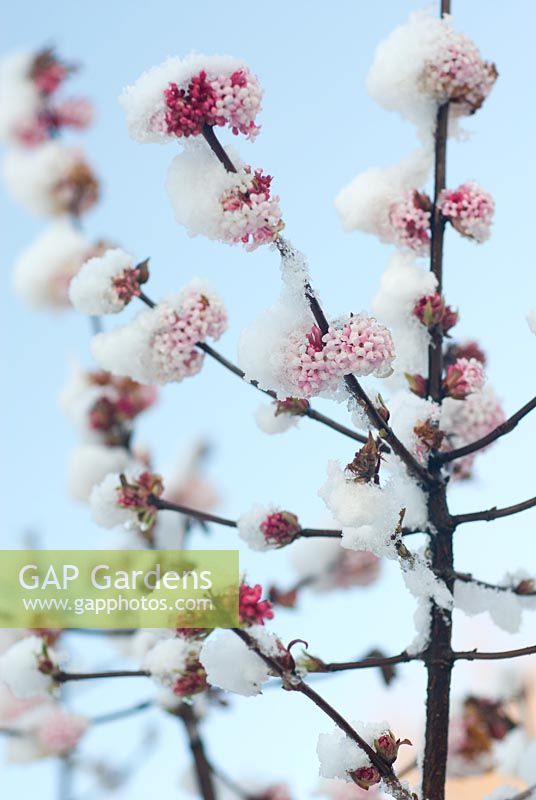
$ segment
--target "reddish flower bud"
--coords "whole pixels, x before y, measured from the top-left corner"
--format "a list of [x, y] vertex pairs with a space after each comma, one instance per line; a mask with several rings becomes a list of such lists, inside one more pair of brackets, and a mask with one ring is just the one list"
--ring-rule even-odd
[[258, 584], [254, 586], [250, 586], [243, 582], [240, 587], [239, 592], [239, 618], [242, 625], [247, 626], [255, 624], [259, 624], [263, 625], [266, 619], [272, 619], [274, 615], [271, 603], [266, 600], [261, 600], [262, 591], [262, 587]]
[[438, 292], [423, 296], [417, 301], [413, 309], [413, 313], [425, 327], [430, 328], [438, 326], [444, 335], [458, 322], [458, 313], [445, 304], [444, 298]]
[[465, 359], [461, 358], [447, 368], [447, 374], [443, 382], [443, 389], [444, 395], [457, 399], [464, 399], [470, 394], [483, 388], [486, 378], [484, 370], [481, 363], [475, 359]]
[[367, 790], [372, 786], [379, 783], [381, 780], [381, 776], [379, 770], [373, 766], [363, 767], [349, 773], [349, 775], [354, 782], [361, 788]]
[[301, 416], [306, 415], [310, 407], [309, 401], [305, 399], [294, 397], [289, 397], [282, 401], [276, 401], [276, 407], [275, 416], [282, 414], [289, 414], [293, 416]]
[[374, 746], [378, 754], [386, 761], [390, 764], [394, 763], [398, 755], [399, 746], [406, 744], [411, 745], [411, 741], [407, 739], [401, 740], [395, 739], [394, 735], [391, 731], [387, 731], [374, 740]]
[[267, 516], [260, 525], [260, 529], [264, 537], [268, 543], [283, 546], [293, 541], [299, 533], [301, 529], [297, 516], [287, 511], [275, 512]]
[[419, 374], [415, 374], [405, 373], [405, 377], [408, 382], [411, 391], [418, 396], [423, 398], [427, 396], [428, 388], [428, 384], [427, 380], [423, 376]]

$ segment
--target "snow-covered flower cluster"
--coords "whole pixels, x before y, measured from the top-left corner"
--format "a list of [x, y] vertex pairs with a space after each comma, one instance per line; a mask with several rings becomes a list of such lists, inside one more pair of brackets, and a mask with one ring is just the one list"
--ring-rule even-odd
[[8, 189], [16, 201], [33, 214], [48, 217], [68, 214], [78, 216], [89, 210], [97, 202], [99, 195], [99, 183], [91, 167], [80, 149], [57, 141], [50, 141], [27, 152], [15, 148], [7, 153], [3, 168], [3, 179]]
[[147, 261], [134, 265], [133, 257], [118, 248], [106, 250], [102, 255], [94, 257], [85, 262], [70, 284], [69, 297], [75, 309], [82, 313], [90, 315], [111, 314], [120, 312], [135, 297], [140, 295], [141, 290], [140, 286], [149, 279]]
[[109, 446], [117, 446], [125, 443], [130, 435], [133, 420], [141, 413], [151, 407], [156, 401], [157, 393], [154, 387], [141, 384], [128, 378], [117, 377], [105, 371], [83, 371], [77, 368], [72, 373], [60, 396], [60, 406], [72, 422], [85, 441], [100, 442]]
[[290, 543], [298, 536], [301, 529], [297, 516], [291, 512], [259, 506], [255, 506], [252, 510], [239, 518], [237, 524], [240, 537], [254, 550], [264, 550], [281, 547]]
[[497, 77], [496, 66], [483, 60], [475, 44], [466, 36], [453, 30], [451, 17], [436, 18], [430, 10], [413, 12], [408, 21], [394, 30], [377, 48], [367, 81], [367, 88], [373, 99], [386, 109], [396, 111], [419, 127], [422, 133], [428, 134], [432, 131], [437, 107], [449, 101], [452, 113], [458, 115], [473, 114], [482, 104], [491, 90]]
[[429, 252], [430, 232], [431, 202], [427, 195], [417, 190], [427, 179], [431, 164], [430, 151], [423, 148], [389, 168], [373, 168], [357, 176], [341, 190], [335, 200], [335, 206], [346, 231], [359, 231], [375, 235], [383, 242], [411, 250], [418, 255], [425, 255]]
[[[502, 405], [491, 386], [487, 383], [481, 390], [471, 393], [462, 401], [449, 398], [445, 398], [442, 405], [440, 426], [447, 434], [449, 446], [455, 448], [474, 442], [492, 431], [506, 419]], [[454, 474], [460, 477], [469, 477], [476, 456], [484, 450], [477, 451], [454, 462]]]
[[[332, 733], [320, 734], [317, 746], [317, 753], [320, 764], [320, 776], [329, 779], [338, 778], [347, 781], [352, 781], [365, 790], [381, 782], [381, 775], [377, 767], [372, 764], [369, 757], [359, 745], [348, 737], [341, 729], [337, 728]], [[387, 722], [373, 723], [352, 722], [352, 727], [367, 744], [387, 763], [392, 763], [397, 759], [399, 747], [404, 744], [411, 744], [408, 740], [401, 741], [396, 739]]]
[[202, 281], [194, 280], [180, 292], [166, 298], [154, 307], [143, 312], [126, 325], [95, 336], [92, 341], [92, 353], [99, 366], [117, 375], [123, 375], [146, 384], [161, 384], [180, 381], [199, 372], [202, 366], [204, 356], [196, 345], [205, 342], [207, 338], [218, 339], [227, 328], [227, 315], [219, 297]]
[[306, 398], [328, 391], [335, 391], [343, 377], [350, 373], [360, 377], [372, 374], [381, 378], [388, 377], [392, 372], [392, 363], [395, 357], [394, 347], [390, 331], [371, 317], [364, 313], [338, 319], [331, 324], [327, 333], [323, 334], [316, 324], [307, 329], [301, 328], [293, 332], [284, 344], [284, 360], [287, 366], [289, 383], [296, 394]]
[[75, 500], [82, 503], [88, 503], [94, 487], [102, 482], [108, 474], [113, 473], [117, 474], [133, 470], [140, 466], [136, 462], [134, 456], [124, 447], [101, 444], [81, 444], [74, 448], [69, 459], [68, 470], [68, 490], [71, 497]]
[[148, 671], [155, 682], [169, 690], [175, 695], [181, 697], [188, 697], [204, 691], [207, 687], [207, 678], [205, 670], [199, 660], [201, 642], [177, 637], [161, 639], [147, 652], [143, 661], [143, 669]]
[[241, 133], [253, 140], [260, 129], [255, 120], [261, 108], [262, 92], [258, 82], [244, 63], [237, 59], [227, 56], [210, 56], [194, 54], [186, 58], [171, 58], [146, 72], [132, 85], [125, 88], [120, 98], [121, 105], [125, 112], [130, 136], [140, 142], [158, 142], [174, 137], [200, 136], [206, 126], [228, 126], [236, 134]]
[[492, 196], [486, 192], [474, 181], [469, 181], [454, 189], [446, 189], [441, 192], [438, 202], [438, 206], [442, 214], [461, 235], [481, 243], [489, 239], [495, 206]]
[[36, 696], [49, 696], [55, 688], [54, 674], [58, 669], [60, 655], [51, 648], [47, 646], [43, 638], [33, 635], [24, 638], [13, 644], [0, 658], [0, 680], [6, 684], [15, 697], [24, 699]]
[[191, 236], [201, 235], [230, 244], [243, 243], [249, 251], [260, 245], [273, 242], [284, 226], [278, 197], [271, 193], [272, 177], [243, 163], [233, 151], [228, 151], [237, 172], [228, 172], [208, 147], [198, 147], [190, 146], [171, 163], [167, 179], [167, 190], [178, 223], [184, 226]]
[[0, 63], [0, 141], [21, 147], [34, 147], [53, 137], [59, 129], [64, 127], [85, 128], [92, 120], [92, 107], [86, 99], [57, 99], [56, 92], [75, 69], [61, 60], [54, 50], [48, 48], [39, 51], [27, 52], [16, 52], [4, 57]]
[[144, 533], [149, 532], [156, 522], [157, 508], [154, 499], [161, 496], [164, 490], [163, 482], [160, 476], [148, 471], [142, 471], [137, 474], [122, 474], [109, 473], [100, 484], [96, 485], [91, 492], [90, 503], [93, 520], [99, 525], [106, 528], [111, 528], [122, 526], [128, 529], [138, 530]]
[[66, 217], [51, 223], [42, 234], [19, 255], [14, 265], [12, 280], [14, 290], [21, 300], [35, 310], [61, 310], [71, 307], [69, 296], [69, 284], [86, 259], [98, 251], [99, 247], [94, 248], [83, 234], [77, 230]]

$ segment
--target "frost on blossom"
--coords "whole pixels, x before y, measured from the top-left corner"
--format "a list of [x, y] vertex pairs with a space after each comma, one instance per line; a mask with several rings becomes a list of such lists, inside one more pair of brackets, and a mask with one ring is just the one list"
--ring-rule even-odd
[[166, 185], [168, 194], [177, 222], [185, 227], [190, 236], [201, 235], [230, 244], [241, 243], [249, 250], [274, 241], [284, 226], [278, 197], [271, 193], [272, 177], [243, 163], [231, 149], [228, 153], [237, 169], [237, 173], [228, 172], [208, 147], [189, 146], [183, 153], [175, 158], [169, 168]]
[[240, 516], [237, 522], [239, 535], [248, 545], [251, 549], [261, 551], [284, 546], [293, 541], [299, 533], [301, 528], [296, 516], [290, 512], [256, 505], [248, 512]]
[[140, 285], [146, 282], [148, 278], [147, 261], [135, 266], [133, 257], [118, 248], [106, 250], [102, 255], [96, 256], [86, 261], [70, 283], [69, 296], [72, 304], [79, 312], [90, 315], [112, 314], [120, 312], [135, 297], [140, 296]]
[[210, 56], [199, 54], [193, 54], [183, 59], [177, 57], [171, 58], [147, 71], [133, 84], [125, 88], [120, 97], [120, 103], [125, 113], [130, 136], [138, 142], [160, 142], [175, 138], [186, 138], [202, 134], [204, 126], [229, 126], [234, 134], [240, 133], [253, 140], [259, 131], [256, 118], [261, 108], [262, 91], [256, 78], [242, 61], [229, 56]]
[[93, 519], [97, 525], [107, 528], [112, 528], [120, 526], [142, 532], [149, 532], [156, 522], [157, 508], [153, 499], [162, 495], [164, 489], [162, 480], [160, 476], [146, 470], [135, 473], [119, 474], [111, 473], [106, 476], [102, 482], [93, 488], [90, 497], [90, 505]]
[[84, 235], [75, 229], [69, 219], [60, 219], [50, 224], [41, 235], [20, 254], [14, 265], [12, 280], [14, 290], [18, 297], [32, 308], [38, 310], [60, 310], [71, 307], [68, 291], [71, 280], [92, 252], [92, 247]]
[[0, 61], [0, 141], [22, 147], [34, 147], [53, 137], [57, 130], [63, 127], [84, 128], [92, 121], [92, 108], [89, 102], [82, 98], [58, 100], [55, 94], [74, 68], [62, 61], [52, 49], [44, 49], [39, 51], [10, 53]]
[[359, 231], [375, 235], [383, 242], [413, 251], [416, 255], [424, 256], [429, 252], [430, 234], [431, 202], [426, 195], [417, 190], [426, 181], [431, 167], [431, 151], [425, 148], [417, 151], [390, 168], [372, 168], [357, 176], [339, 192], [335, 200], [335, 206], [346, 231]]
[[170, 689], [175, 696], [182, 697], [188, 697], [202, 692], [207, 688], [206, 673], [199, 660], [200, 648], [200, 642], [178, 638], [166, 638], [157, 642], [146, 654], [142, 665], [143, 669], [149, 671], [154, 681], [165, 688]]
[[117, 377], [105, 371], [84, 371], [78, 368], [72, 370], [67, 383], [60, 394], [60, 407], [86, 442], [101, 442], [111, 447], [125, 444], [132, 430], [132, 424], [139, 414], [151, 407], [156, 401], [157, 392], [154, 387], [141, 384], [128, 378]]
[[438, 201], [438, 205], [442, 214], [461, 235], [480, 243], [489, 239], [495, 206], [494, 201], [491, 195], [483, 190], [476, 182], [467, 182], [454, 189], [446, 189], [441, 192]]
[[161, 384], [180, 381], [199, 372], [202, 366], [204, 355], [195, 345], [209, 338], [217, 340], [227, 328], [227, 315], [221, 300], [203, 281], [194, 280], [180, 292], [167, 297], [154, 307], [143, 312], [127, 324], [112, 331], [99, 334], [92, 339], [92, 354], [100, 367], [117, 375], [122, 375], [146, 384]]
[[453, 29], [451, 16], [436, 18], [429, 9], [412, 13], [408, 21], [394, 30], [377, 47], [372, 66], [367, 77], [367, 88], [373, 99], [388, 110], [396, 111], [419, 127], [422, 134], [431, 134], [438, 106], [449, 101], [451, 113], [457, 116], [472, 114], [480, 107], [490, 92], [497, 77], [496, 66], [483, 60], [477, 47], [469, 38]]
[[0, 658], [0, 680], [4, 682], [15, 696], [22, 699], [37, 696], [49, 696], [56, 686], [53, 675], [58, 668], [59, 654], [46, 646], [43, 639], [38, 636], [29, 636], [13, 644]]
[[[246, 696], [254, 696], [261, 693], [262, 685], [271, 677], [270, 668], [260, 656], [251, 649], [235, 634], [230, 630], [220, 630], [213, 634], [203, 643], [200, 655], [200, 660], [206, 671], [209, 684], [227, 691]], [[279, 654], [281, 646], [276, 636], [266, 631], [261, 627], [252, 627], [249, 632], [266, 655], [275, 656]]]
[[8, 189], [16, 201], [23, 207], [37, 216], [51, 217], [69, 214], [78, 216], [89, 210], [99, 198], [99, 183], [92, 169], [82, 152], [77, 148], [63, 144], [58, 141], [51, 141], [31, 151], [12, 150], [7, 153], [3, 169], [3, 178]]

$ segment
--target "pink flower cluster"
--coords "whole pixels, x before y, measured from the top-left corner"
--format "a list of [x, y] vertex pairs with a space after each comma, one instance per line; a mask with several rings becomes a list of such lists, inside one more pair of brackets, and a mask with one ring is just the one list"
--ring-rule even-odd
[[388, 329], [364, 313], [360, 313], [335, 322], [324, 336], [316, 324], [308, 332], [298, 331], [289, 338], [287, 354], [291, 380], [303, 397], [309, 397], [326, 390], [334, 390], [344, 375], [351, 374], [362, 376], [373, 374], [379, 377], [387, 377], [392, 371], [391, 364], [395, 357], [393, 341]]
[[202, 134], [204, 126], [229, 126], [234, 134], [242, 133], [252, 140], [258, 134], [259, 128], [255, 123], [256, 114], [260, 111], [262, 92], [256, 79], [247, 69], [242, 68], [229, 75], [218, 75], [210, 78], [204, 69], [192, 78], [186, 86], [180, 86], [172, 82], [164, 91], [166, 105], [165, 124], [167, 133], [180, 137], [196, 136]]
[[272, 605], [268, 600], [261, 600], [263, 588], [258, 584], [251, 587], [243, 581], [239, 589], [239, 617], [241, 625], [246, 626], [259, 624], [263, 625], [265, 620], [271, 620], [274, 617]]
[[267, 543], [279, 546], [284, 546], [294, 540], [299, 533], [301, 529], [297, 516], [287, 511], [280, 511], [269, 514], [260, 524], [260, 529]]
[[159, 369], [166, 374], [174, 374], [176, 380], [195, 375], [200, 371], [203, 361], [203, 354], [196, 348], [196, 344], [204, 341], [208, 338], [218, 339], [227, 328], [227, 315], [223, 306], [218, 302], [214, 301], [194, 287], [188, 287], [184, 291], [177, 309], [172, 308], [165, 303], [160, 304], [157, 311], [159, 315], [159, 323], [152, 336], [151, 347]]
[[449, 29], [445, 40], [439, 48], [434, 58], [426, 64], [422, 78], [424, 90], [440, 103], [449, 101], [459, 114], [470, 115], [480, 108], [491, 90], [498, 76], [495, 64], [484, 61], [476, 45], [465, 35]]
[[426, 194], [410, 189], [405, 192], [401, 199], [391, 205], [389, 212], [389, 222], [391, 226], [394, 243], [402, 247], [406, 247], [423, 257], [428, 254], [430, 245], [431, 203]]
[[[445, 408], [446, 417], [441, 423], [449, 438], [449, 446], [455, 448], [476, 441], [489, 433], [505, 421], [506, 416], [499, 400], [491, 388], [487, 385], [483, 390], [469, 395], [463, 403], [457, 404], [455, 410]], [[483, 448], [478, 451], [455, 461], [453, 466], [455, 478], [466, 478], [470, 477], [475, 458], [487, 448]]]
[[471, 393], [481, 390], [485, 384], [486, 378], [485, 372], [482, 363], [475, 359], [458, 358], [455, 362], [447, 367], [447, 373], [443, 383], [443, 389], [444, 395], [458, 400], [464, 399]]
[[222, 229], [222, 239], [230, 243], [246, 243], [246, 249], [253, 250], [259, 246], [273, 241], [284, 227], [278, 196], [271, 196], [271, 188], [272, 176], [264, 175], [262, 169], [257, 169], [253, 172], [251, 166], [245, 166], [243, 179], [240, 183], [222, 196], [220, 201], [223, 210]]
[[417, 317], [422, 324], [428, 328], [433, 328], [440, 325], [443, 335], [447, 335], [450, 330], [458, 321], [458, 313], [445, 303], [444, 298], [437, 292], [433, 294], [422, 296], [415, 304], [413, 311], [413, 315]]
[[88, 372], [85, 377], [89, 388], [102, 388], [102, 393], [91, 405], [88, 412], [88, 421], [90, 429], [97, 431], [103, 435], [106, 443], [111, 445], [120, 443], [132, 420], [155, 403], [157, 395], [155, 387], [143, 385], [129, 378], [118, 377], [104, 371]]
[[187, 661], [181, 674], [175, 679], [171, 688], [173, 693], [180, 697], [188, 697], [205, 691], [207, 687], [207, 677], [206, 672], [202, 665], [197, 658], [193, 657]]
[[117, 489], [117, 505], [134, 513], [145, 530], [151, 529], [156, 519], [157, 509], [153, 498], [160, 497], [164, 489], [161, 477], [154, 473], [145, 470], [136, 478], [131, 478], [129, 482], [124, 475], [120, 476], [121, 482]]
[[91, 103], [84, 98], [68, 99], [53, 102], [55, 93], [74, 70], [74, 68], [62, 62], [52, 49], [46, 49], [37, 53], [32, 62], [27, 79], [33, 83], [39, 92], [39, 101], [36, 107], [32, 118], [21, 123], [16, 130], [16, 137], [20, 144], [30, 147], [35, 146], [53, 137], [58, 130], [64, 127], [70, 127], [82, 129], [88, 126], [92, 121], [93, 111]]
[[461, 235], [481, 243], [489, 238], [495, 206], [492, 196], [486, 192], [475, 182], [467, 182], [454, 189], [445, 189], [439, 196], [439, 207], [443, 215]]
[[41, 750], [48, 755], [63, 756], [71, 752], [76, 746], [88, 728], [88, 720], [80, 715], [67, 712], [59, 708], [55, 708], [45, 715], [38, 725], [35, 733], [38, 744]]

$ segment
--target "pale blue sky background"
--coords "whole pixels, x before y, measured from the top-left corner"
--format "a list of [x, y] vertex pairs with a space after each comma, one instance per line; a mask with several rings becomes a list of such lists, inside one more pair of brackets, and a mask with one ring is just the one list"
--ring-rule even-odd
[[[177, 289], [193, 275], [207, 277], [226, 299], [232, 324], [218, 347], [233, 358], [241, 329], [277, 296], [279, 285], [277, 257], [266, 248], [252, 254], [200, 239], [191, 239], [176, 225], [164, 191], [165, 171], [177, 147], [135, 144], [129, 140], [117, 97], [122, 87], [165, 56], [195, 51], [239, 55], [257, 73], [265, 90], [262, 132], [255, 145], [233, 140], [247, 159], [274, 175], [290, 239], [308, 255], [314, 282], [332, 313], [362, 310], [375, 292], [390, 251], [369, 236], [343, 234], [332, 201], [339, 188], [363, 168], [397, 161], [415, 146], [413, 127], [373, 105], [363, 85], [376, 43], [420, 3], [404, 0], [378, 4], [340, 0], [330, 3], [273, 0], [270, 4], [123, 0], [39, 3], [35, 1], [5, 7], [1, 51], [55, 42], [64, 56], [85, 65], [70, 87], [96, 100], [97, 122], [82, 140], [104, 184], [102, 203], [85, 223], [91, 236], [107, 235], [141, 258], [151, 255], [151, 295]], [[489, 374], [510, 414], [534, 394], [535, 341], [523, 317], [536, 303], [533, 236], [534, 218], [534, 7], [528, 0], [509, 4], [486, 0], [454, 3], [457, 25], [476, 40], [485, 57], [496, 61], [501, 76], [486, 107], [466, 124], [475, 136], [449, 147], [449, 184], [475, 179], [495, 195], [497, 210], [494, 236], [481, 248], [448, 233], [446, 251], [447, 300], [461, 309], [460, 336], [478, 338], [489, 355]], [[2, 194], [2, 354], [4, 369], [2, 544], [12, 547], [28, 529], [38, 532], [48, 547], [104, 546], [107, 535], [89, 524], [87, 509], [73, 505], [65, 496], [66, 460], [76, 438], [56, 406], [71, 356], [89, 364], [87, 321], [72, 314], [53, 316], [31, 314], [11, 293], [9, 271], [18, 252], [44, 228]], [[196, 435], [215, 443], [210, 471], [223, 492], [222, 512], [235, 516], [256, 501], [274, 501], [297, 512], [305, 524], [316, 524], [325, 512], [316, 494], [329, 458], [349, 459], [354, 451], [346, 439], [307, 420], [284, 437], [265, 437], [252, 420], [260, 396], [210, 362], [200, 376], [162, 391], [161, 403], [140, 423], [137, 441], [152, 446], [157, 467], [165, 467]], [[316, 783], [316, 737], [331, 724], [301, 698], [271, 689], [262, 698], [232, 701], [237, 710], [216, 712], [207, 734], [210, 755], [232, 775], [291, 779], [297, 798], [305, 798]], [[394, 654], [412, 638], [413, 599], [407, 596], [395, 569], [385, 569], [383, 580], [372, 589], [324, 597], [304, 596], [299, 612], [278, 613], [275, 627], [286, 638], [307, 638], [313, 651], [330, 659], [348, 659], [377, 644]], [[475, 480], [451, 493], [456, 511], [508, 504], [534, 495], [534, 421], [527, 421], [480, 460]], [[352, 719], [389, 719], [416, 729], [423, 711], [421, 668], [410, 666], [388, 693], [381, 693], [377, 674], [329, 676], [321, 690]], [[489, 579], [499, 578], [507, 568], [535, 565], [534, 515], [462, 528], [456, 535], [457, 566]], [[174, 721], [163, 722], [159, 749], [116, 797], [139, 800], [151, 792], [165, 798], [183, 797], [177, 780], [189, 760]], [[121, 706], [150, 693], [150, 686], [137, 682], [87, 686], [72, 695], [76, 707], [92, 713]], [[38, 788], [41, 800], [55, 799], [52, 764], [2, 768], [0, 782], [7, 796], [28, 796]], [[143, 727], [132, 720], [100, 730], [88, 740], [88, 749], [119, 764], [127, 759]], [[456, 645], [498, 647], [513, 640], [496, 631], [481, 616], [470, 626], [457, 616]], [[245, 554], [243, 563], [253, 579], [290, 581], [287, 552], [264, 556]], [[493, 680], [499, 667], [456, 667], [455, 688]], [[109, 651], [90, 653], [87, 641], [81, 666], [107, 662]], [[213, 529], [214, 546], [232, 547], [235, 541], [231, 534]], [[536, 627], [529, 618], [516, 642], [534, 643]], [[335, 417], [346, 419], [345, 409], [317, 403]]]

